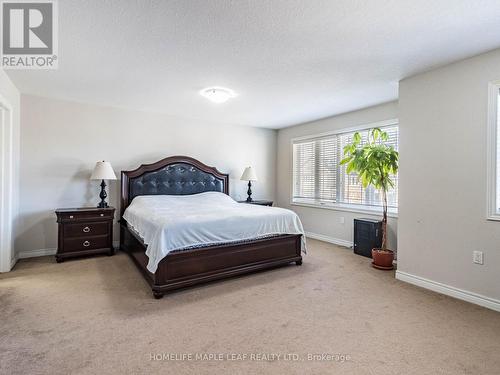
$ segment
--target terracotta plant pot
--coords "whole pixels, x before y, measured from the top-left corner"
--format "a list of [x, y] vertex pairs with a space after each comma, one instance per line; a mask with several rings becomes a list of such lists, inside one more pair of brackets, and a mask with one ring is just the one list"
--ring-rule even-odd
[[392, 270], [393, 268], [394, 252], [390, 250], [383, 250], [381, 249], [375, 248], [373, 249], [372, 250], [372, 257], [373, 259], [372, 266], [378, 269], [387, 270]]

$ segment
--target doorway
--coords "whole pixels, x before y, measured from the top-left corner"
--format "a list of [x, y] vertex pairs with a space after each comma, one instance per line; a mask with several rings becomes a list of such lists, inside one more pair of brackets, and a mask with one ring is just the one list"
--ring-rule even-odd
[[14, 264], [13, 248], [12, 229], [13, 195], [13, 120], [12, 116], [13, 112], [11, 106], [0, 95], [0, 272], [9, 272]]

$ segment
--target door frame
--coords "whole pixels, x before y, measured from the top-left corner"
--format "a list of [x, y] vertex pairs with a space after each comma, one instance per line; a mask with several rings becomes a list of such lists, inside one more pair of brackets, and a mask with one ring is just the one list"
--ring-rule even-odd
[[13, 238], [12, 233], [13, 225], [13, 201], [14, 197], [13, 192], [14, 163], [13, 162], [14, 156], [13, 143], [13, 113], [12, 106], [4, 97], [0, 95], [0, 272], [9, 272], [15, 263], [15, 258], [13, 255]]

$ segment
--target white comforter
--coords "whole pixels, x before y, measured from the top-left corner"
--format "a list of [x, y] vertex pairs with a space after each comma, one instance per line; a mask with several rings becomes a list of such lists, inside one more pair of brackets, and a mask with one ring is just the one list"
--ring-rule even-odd
[[139, 196], [134, 199], [125, 211], [123, 217], [142, 238], [147, 247], [146, 254], [149, 258], [147, 269], [154, 274], [160, 261], [170, 252], [191, 247], [211, 245], [258, 238], [278, 234], [302, 234], [302, 250], [305, 251], [305, 239], [303, 227], [298, 216], [292, 211], [280, 208], [238, 203], [226, 194], [215, 192], [207, 192], [199, 194], [179, 196], [169, 195]]

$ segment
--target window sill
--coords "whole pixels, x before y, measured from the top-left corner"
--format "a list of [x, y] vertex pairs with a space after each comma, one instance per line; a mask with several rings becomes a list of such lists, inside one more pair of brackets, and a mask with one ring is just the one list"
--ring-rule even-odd
[[[334, 203], [326, 204], [318, 204], [302, 202], [293, 202], [293, 201], [289, 203], [293, 206], [299, 206], [312, 208], [332, 210], [365, 214], [373, 216], [382, 216], [382, 207], [377, 207], [375, 208], [364, 206], [361, 207], [356, 205], [340, 204], [332, 204]], [[388, 217], [393, 218], [398, 218], [398, 211], [388, 211]], [[500, 216], [497, 218], [491, 220], [500, 220]]]
[[490, 214], [487, 218], [487, 220], [492, 221], [500, 221], [500, 214]]

